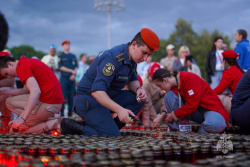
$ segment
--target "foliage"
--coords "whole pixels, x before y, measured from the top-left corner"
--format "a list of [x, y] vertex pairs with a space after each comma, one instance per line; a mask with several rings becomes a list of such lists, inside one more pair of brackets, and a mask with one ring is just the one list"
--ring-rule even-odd
[[[160, 42], [161, 42], [159, 50], [153, 54], [153, 61], [155, 61], [160, 62], [161, 58], [165, 57], [166, 55], [166, 46], [169, 44], [173, 44], [175, 47], [175, 56], [179, 57], [178, 56], [178, 51], [181, 46], [185, 45], [189, 47], [191, 54], [194, 58], [200, 68], [202, 75], [203, 78], [206, 78], [206, 70], [205, 72], [206, 58], [208, 53], [211, 49], [213, 41], [213, 39], [217, 36], [221, 36], [225, 39], [223, 40], [229, 47], [231, 42], [229, 36], [225, 35], [224, 35], [217, 30], [212, 31], [214, 32], [209, 32], [208, 30], [204, 30], [199, 33], [195, 32], [192, 28], [192, 22], [190, 21], [185, 21], [184, 19], [180, 18], [177, 22], [175, 26], [175, 31], [170, 34], [169, 38], [165, 40], [161, 38]], [[232, 48], [227, 48], [230, 49]]]
[[33, 57], [34, 56], [38, 57], [40, 60], [45, 54], [45, 53], [41, 51], [36, 51], [32, 46], [26, 45], [19, 45], [21, 46], [16, 46], [12, 48], [10, 48], [10, 50], [12, 54], [13, 57], [17, 59], [18, 59], [22, 56], [24, 55], [25, 56], [29, 58]]

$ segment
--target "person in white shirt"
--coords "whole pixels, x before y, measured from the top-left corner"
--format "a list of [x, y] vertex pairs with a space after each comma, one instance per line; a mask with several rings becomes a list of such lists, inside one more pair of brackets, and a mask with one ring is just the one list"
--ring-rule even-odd
[[208, 53], [206, 65], [207, 81], [209, 84], [210, 82], [210, 87], [213, 89], [217, 87], [220, 82], [224, 70], [223, 65], [223, 58], [222, 53], [224, 50], [222, 49], [223, 45], [223, 38], [219, 36], [217, 36], [216, 38], [215, 36], [213, 43], [211, 51]]
[[167, 45], [166, 49], [167, 55], [166, 57], [161, 59], [160, 62], [161, 66], [162, 66], [170, 71], [172, 71], [172, 69], [174, 61], [178, 58], [174, 56], [175, 50], [175, 46], [171, 44], [170, 44], [168, 45]]
[[54, 45], [50, 45], [49, 52], [49, 54], [44, 56], [41, 61], [51, 68], [55, 74], [58, 79], [59, 79], [60, 75], [59, 77], [60, 74], [58, 68], [58, 56], [56, 54], [56, 46]]

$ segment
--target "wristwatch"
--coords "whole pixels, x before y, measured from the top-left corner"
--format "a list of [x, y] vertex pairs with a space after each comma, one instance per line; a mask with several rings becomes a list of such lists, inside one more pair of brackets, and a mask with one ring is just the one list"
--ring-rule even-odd
[[142, 87], [137, 87], [136, 89], [136, 93], [138, 89], [142, 89]]

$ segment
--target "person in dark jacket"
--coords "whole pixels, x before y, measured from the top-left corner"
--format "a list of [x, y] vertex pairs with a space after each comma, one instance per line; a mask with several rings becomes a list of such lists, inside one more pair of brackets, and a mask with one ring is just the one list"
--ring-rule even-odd
[[248, 70], [242, 77], [238, 84], [236, 88], [231, 102], [232, 102], [231, 112], [230, 115], [232, 122], [233, 125], [236, 125], [240, 127], [241, 131], [249, 134], [250, 132], [250, 122], [249, 120], [250, 114], [249, 110], [250, 106], [250, 70]]
[[210, 83], [211, 88], [214, 89], [219, 84], [222, 77], [223, 71], [224, 71], [223, 64], [223, 58], [222, 54], [223, 50], [222, 51], [223, 38], [219, 36], [218, 36], [214, 38], [212, 48], [210, 52], [208, 53], [207, 58], [206, 66], [207, 82]]

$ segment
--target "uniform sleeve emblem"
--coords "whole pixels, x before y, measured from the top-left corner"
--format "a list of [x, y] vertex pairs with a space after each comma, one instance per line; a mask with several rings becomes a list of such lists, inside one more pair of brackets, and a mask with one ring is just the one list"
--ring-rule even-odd
[[109, 63], [108, 63], [103, 67], [103, 71], [102, 69], [104, 75], [107, 76], [108, 76], [112, 75], [115, 70], [115, 66], [113, 64]]
[[194, 94], [193, 90], [192, 89], [188, 91], [188, 93], [190, 96]]

